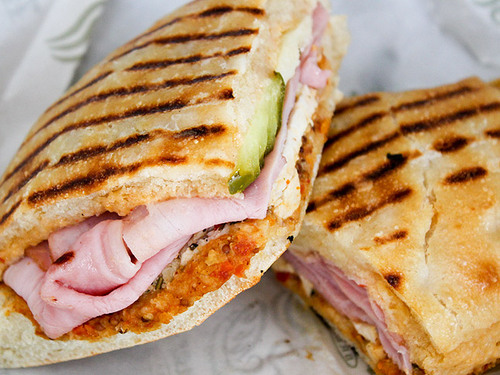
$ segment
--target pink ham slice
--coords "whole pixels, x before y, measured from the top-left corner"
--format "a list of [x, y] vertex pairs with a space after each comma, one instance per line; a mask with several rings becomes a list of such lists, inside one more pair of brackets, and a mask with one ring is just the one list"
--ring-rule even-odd
[[71, 226], [61, 229], [56, 232], [49, 235], [48, 242], [52, 259], [55, 260], [67, 252], [70, 247], [80, 235], [88, 231], [102, 221], [114, 219], [119, 219], [118, 215], [110, 213], [106, 213], [99, 216], [92, 217], [77, 225]]
[[400, 369], [411, 374], [411, 364], [408, 351], [399, 335], [389, 331], [385, 322], [385, 317], [383, 312], [377, 304], [370, 299], [366, 289], [347, 277], [340, 269], [316, 253], [310, 253], [306, 256], [300, 255], [289, 249], [283, 256], [293, 267], [299, 275], [303, 276], [312, 283], [314, 287], [333, 307], [353, 321], [363, 322], [375, 326], [377, 330], [381, 344], [388, 355]]
[[[308, 47], [296, 74], [287, 85], [281, 128], [277, 136], [274, 149], [265, 159], [265, 165], [258, 178], [245, 190], [243, 199], [205, 199], [201, 198], [175, 199], [136, 208], [130, 215], [123, 219], [113, 214], [106, 214], [89, 219], [77, 225], [62, 229], [50, 235], [48, 241], [27, 252], [32, 255], [36, 262], [27, 257], [7, 269], [4, 275], [4, 281], [26, 300], [35, 317], [48, 337], [56, 338], [94, 317], [122, 310], [138, 299], [160, 273], [178, 254], [193, 234], [215, 225], [248, 219], [262, 219], [266, 216], [273, 184], [286, 162], [282, 155], [286, 140], [288, 121], [294, 105], [299, 82], [314, 84], [314, 88], [326, 87], [329, 74], [318, 74], [317, 58], [311, 45], [319, 42], [328, 22], [328, 13], [319, 3], [314, 15], [313, 43]], [[49, 267], [48, 260], [56, 260]], [[29, 288], [25, 283], [29, 279]]]
[[[33, 314], [49, 338], [56, 338], [91, 319], [98, 316], [122, 310], [137, 300], [138, 296], [142, 295], [165, 267], [176, 257], [178, 252], [189, 238], [183, 238], [145, 262], [135, 276], [123, 285], [104, 296], [96, 296], [80, 292], [57, 283], [50, 284], [50, 289], [48, 298], [52, 298], [51, 304], [40, 297], [46, 275], [31, 258], [26, 257], [5, 272], [4, 281], [10, 286], [13, 280], [16, 285], [16, 292], [25, 299]], [[61, 295], [65, 295], [64, 302], [56, 299]]]

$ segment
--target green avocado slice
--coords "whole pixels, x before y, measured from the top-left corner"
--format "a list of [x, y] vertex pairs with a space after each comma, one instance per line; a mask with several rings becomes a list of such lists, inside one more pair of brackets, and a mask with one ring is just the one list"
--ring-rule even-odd
[[267, 154], [271, 152], [274, 147], [276, 136], [280, 128], [281, 122], [283, 104], [285, 93], [285, 83], [283, 78], [280, 73], [275, 72], [270, 84], [266, 88], [263, 96], [259, 103], [255, 113], [252, 118], [249, 130], [246, 135], [238, 156], [236, 167], [229, 181], [229, 190], [231, 194], [242, 192], [257, 178], [264, 164], [264, 159]]

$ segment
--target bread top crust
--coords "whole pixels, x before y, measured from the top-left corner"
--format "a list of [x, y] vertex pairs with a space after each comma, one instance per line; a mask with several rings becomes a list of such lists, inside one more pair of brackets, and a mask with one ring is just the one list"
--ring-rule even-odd
[[462, 343], [476, 339], [499, 321], [500, 299], [500, 151], [499, 143], [500, 91], [475, 77], [457, 83], [432, 89], [395, 93], [375, 93], [344, 100], [337, 108], [302, 231], [295, 244], [303, 250], [316, 250], [339, 266], [347, 275], [368, 288], [370, 294], [384, 309], [390, 330], [405, 338], [405, 327], [395, 318], [394, 306], [383, 291], [388, 285], [406, 305], [427, 334], [439, 354], [449, 352]]
[[229, 197], [228, 180], [235, 166], [239, 150], [262, 92], [277, 63], [283, 33], [297, 26], [304, 17], [310, 17], [317, 1], [292, 1], [288, 7], [280, 7], [277, 0], [225, 1], [201, 0], [190, 3], [162, 19], [141, 35], [118, 49], [90, 71], [59, 100], [46, 110], [32, 128], [7, 169], [0, 187], [0, 271], [21, 256], [25, 248], [46, 239], [49, 233], [106, 211], [125, 215], [136, 206], [175, 197]]

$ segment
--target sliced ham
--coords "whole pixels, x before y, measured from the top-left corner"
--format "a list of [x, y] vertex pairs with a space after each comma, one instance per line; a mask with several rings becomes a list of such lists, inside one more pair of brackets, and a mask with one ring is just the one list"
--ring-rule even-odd
[[266, 157], [264, 166], [258, 178], [245, 190], [243, 199], [207, 199], [203, 198], [175, 199], [138, 207], [128, 217], [120, 218], [114, 214], [106, 214], [88, 219], [82, 223], [62, 229], [50, 235], [47, 241], [32, 249], [27, 250], [27, 256], [7, 269], [4, 275], [4, 281], [26, 300], [35, 317], [48, 337], [56, 338], [94, 317], [122, 310], [138, 299], [160, 273], [178, 254], [193, 234], [215, 225], [249, 219], [262, 219], [266, 216], [273, 184], [287, 161], [282, 156], [286, 141], [288, 121], [293, 108], [300, 83], [311, 84], [315, 88], [325, 87], [329, 73], [318, 74], [317, 58], [313, 44], [319, 42], [328, 22], [328, 12], [319, 4], [314, 13], [314, 39], [304, 55], [294, 77], [287, 84], [281, 127], [277, 135], [273, 151]]
[[388, 355], [401, 370], [409, 374], [412, 368], [408, 350], [404, 345], [402, 338], [395, 333], [388, 330], [383, 311], [370, 297], [366, 289], [347, 277], [341, 270], [315, 252], [310, 253], [305, 256], [289, 249], [283, 256], [291, 264], [298, 274], [304, 277], [313, 284], [314, 288], [338, 311], [352, 320], [369, 324], [376, 327], [381, 344]]
[[48, 242], [52, 259], [55, 260], [67, 252], [70, 247], [80, 235], [88, 231], [102, 221], [113, 219], [119, 219], [118, 215], [110, 213], [104, 213], [104, 214], [92, 217], [78, 224], [61, 229], [49, 235]]
[[132, 213], [131, 217], [124, 220], [124, 228], [123, 239], [139, 262], [143, 262], [155, 254], [161, 249], [182, 237], [193, 234], [215, 225], [231, 222], [241, 221], [248, 218], [263, 219], [267, 213], [268, 199], [260, 199], [258, 192], [266, 192], [271, 189], [266, 186], [260, 188], [259, 183], [265, 180], [255, 181], [250, 193], [245, 192], [245, 199], [208, 199], [198, 198], [174, 199], [139, 207], [140, 214]]
[[300, 82], [305, 85], [307, 85], [315, 89], [321, 89], [325, 87], [328, 79], [332, 73], [331, 71], [321, 69], [318, 65], [318, 58], [316, 46], [320, 45], [320, 41], [326, 30], [329, 20], [329, 15], [326, 9], [319, 2], [313, 13], [313, 38], [312, 42], [305, 51], [304, 56], [301, 60], [300, 71]]
[[[124, 309], [137, 300], [138, 296], [142, 295], [161, 272], [177, 255], [179, 251], [190, 238], [184, 238], [172, 244], [144, 263], [135, 276], [125, 284], [103, 296], [96, 296], [80, 292], [57, 283], [49, 283], [49, 289], [44, 292], [49, 293], [41, 298], [42, 288], [48, 286], [43, 282], [46, 275], [31, 258], [26, 257], [7, 270], [4, 275], [4, 280], [7, 285], [16, 284], [16, 291], [27, 303], [35, 318], [49, 338], [56, 338], [89, 320], [97, 316], [112, 313]], [[65, 296], [59, 301], [59, 296]]]
[[101, 222], [88, 231], [79, 236], [75, 243], [70, 246], [68, 252], [60, 257], [48, 270], [42, 288], [42, 297], [47, 296], [46, 289], [52, 289], [53, 283], [65, 286], [79, 292], [94, 295], [105, 295], [117, 287], [129, 281], [139, 271], [141, 263], [132, 260], [122, 239], [123, 225], [123, 220], [107, 220]]

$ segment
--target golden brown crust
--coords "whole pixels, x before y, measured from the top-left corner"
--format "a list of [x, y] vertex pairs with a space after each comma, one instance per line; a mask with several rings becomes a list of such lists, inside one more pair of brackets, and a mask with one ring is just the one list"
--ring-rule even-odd
[[[305, 14], [312, 11], [317, 1], [296, 0], [285, 13], [277, 0], [267, 1], [264, 11], [258, 10], [264, 2], [260, 0], [231, 2], [227, 7], [218, 1], [204, 0], [190, 4], [160, 22], [144, 34], [118, 50], [90, 72], [58, 102], [48, 109], [31, 132], [6, 174], [0, 194], [8, 195], [6, 201], [22, 200], [0, 211], [0, 256], [1, 270], [23, 253], [24, 248], [46, 238], [50, 232], [91, 215], [110, 210], [125, 216], [134, 206], [175, 196], [227, 196], [227, 180], [235, 162], [235, 152], [247, 127], [237, 121], [253, 113], [253, 104], [245, 104], [243, 99], [252, 102], [264, 84], [260, 78], [270, 70], [268, 62], [275, 55], [264, 49], [275, 49], [277, 35], [295, 27]], [[248, 220], [232, 226], [228, 235], [212, 241], [184, 267], [180, 267], [167, 288], [144, 295], [132, 306], [120, 312], [95, 319], [58, 340], [47, 340], [30, 316], [25, 303], [2, 285], [0, 291], [0, 366], [5, 367], [33, 366], [84, 357], [151, 341], [187, 330], [200, 323], [239, 293], [258, 282], [262, 274], [286, 248], [299, 230], [334, 106], [340, 95], [336, 90], [338, 69], [347, 45], [345, 23], [341, 18], [332, 20], [330, 31], [324, 38], [322, 67], [331, 68], [333, 74], [325, 89], [315, 94], [319, 104], [311, 126], [307, 126], [299, 156], [287, 161], [300, 184], [300, 203], [290, 216], [283, 216], [277, 209], [286, 200], [282, 194], [274, 199], [265, 220]], [[224, 25], [239, 28], [224, 35], [207, 34], [216, 18], [225, 17]], [[203, 69], [187, 70], [197, 76], [187, 76], [186, 66], [201, 62]], [[76, 143], [71, 147], [58, 143], [71, 134]], [[10, 183], [18, 178], [22, 187], [9, 193]], [[217, 42], [204, 49], [196, 43], [204, 39]], [[142, 92], [146, 86], [146, 93], [137, 101], [128, 95]], [[216, 101], [212, 104], [200, 103], [208, 94]], [[117, 86], [116, 75], [125, 81], [123, 91]], [[165, 69], [177, 78], [165, 82]], [[40, 148], [29, 144], [45, 137]], [[169, 87], [154, 88], [159, 79]], [[112, 108], [110, 103], [118, 97], [121, 104]], [[195, 286], [189, 290], [185, 288], [187, 279]], [[265, 67], [257, 56], [266, 55]], [[43, 221], [47, 225], [31, 227], [38, 221]], [[239, 247], [243, 254], [230, 256]], [[258, 35], [250, 30], [256, 26], [260, 27]], [[162, 306], [160, 311], [152, 311], [157, 304]], [[276, 22], [267, 23], [267, 17], [273, 17]], [[108, 111], [122, 111], [116, 114], [104, 114]], [[219, 72], [223, 64], [228, 71]], [[59, 168], [64, 168], [64, 173], [56, 173]], [[265, 38], [257, 44], [255, 38]], [[103, 133], [97, 130], [109, 126]], [[24, 168], [35, 170], [25, 173]]]
[[[282, 34], [294, 26], [314, 9], [316, 1], [295, 1], [286, 11], [278, 10], [273, 1], [255, 0], [249, 1], [237, 0], [227, 4], [211, 0], [205, 0], [188, 4], [160, 21], [140, 36], [120, 48], [89, 72], [59, 100], [44, 113], [33, 127], [7, 169], [0, 186], [0, 271], [20, 257], [24, 249], [37, 243], [59, 228], [79, 222], [85, 218], [109, 211], [125, 215], [138, 205], [181, 196], [229, 197], [227, 183], [236, 163], [237, 153], [262, 91], [273, 74], [277, 61]], [[266, 56], [264, 65], [261, 56]]]
[[471, 78], [457, 83], [436, 88], [395, 94], [375, 93], [348, 99], [341, 103], [334, 118], [303, 228], [296, 244], [306, 250], [315, 250], [332, 261], [350, 277], [364, 284], [386, 313], [389, 329], [403, 337], [409, 347], [413, 362], [429, 373], [467, 374], [495, 361], [500, 355], [496, 342], [500, 325], [498, 314], [500, 310], [500, 272], [498, 215], [500, 204], [500, 150], [498, 146], [498, 119], [500, 115], [500, 92], [477, 78]]
[[[10, 329], [9, 336], [19, 335], [21, 330], [31, 331], [29, 341], [21, 340], [15, 342], [0, 335], [0, 345], [4, 354], [0, 359], [2, 367], [34, 366], [93, 355], [154, 340], [181, 332], [201, 323], [212, 313], [233, 298], [237, 294], [258, 282], [263, 273], [286, 248], [297, 234], [304, 215], [308, 197], [311, 191], [320, 152], [325, 139], [325, 125], [329, 122], [332, 100], [323, 100], [316, 114], [313, 128], [309, 129], [304, 138], [297, 166], [300, 180], [301, 202], [294, 214], [285, 220], [279, 219], [270, 212], [265, 220], [249, 220], [232, 225], [228, 234], [209, 242], [195, 258], [184, 267], [179, 269], [168, 287], [145, 295], [130, 307], [114, 314], [96, 318], [57, 340], [47, 340], [23, 300], [4, 285], [0, 286], [0, 302], [3, 297], [0, 325]], [[216, 250], [215, 263], [207, 262], [207, 253]], [[33, 342], [40, 348], [33, 351]], [[162, 306], [158, 312], [153, 306]], [[12, 329], [13, 324], [17, 325], [18, 329]], [[232, 256], [236, 250], [239, 256]]]

